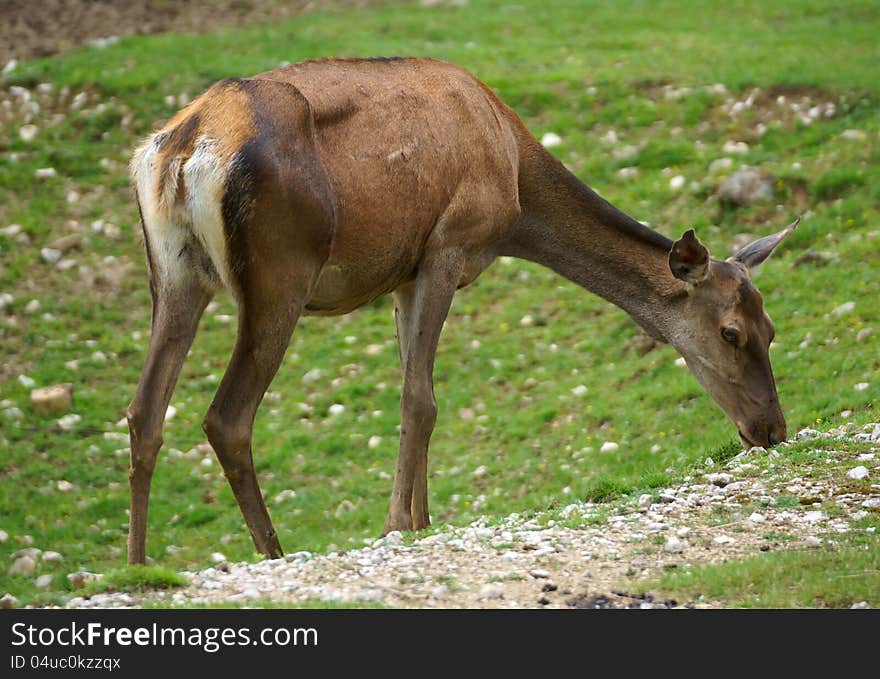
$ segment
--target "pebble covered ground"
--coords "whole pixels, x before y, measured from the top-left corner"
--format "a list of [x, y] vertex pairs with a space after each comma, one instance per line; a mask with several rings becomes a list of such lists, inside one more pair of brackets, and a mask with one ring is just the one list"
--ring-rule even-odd
[[[794, 477], [782, 462], [788, 443], [769, 451], [759, 447], [741, 453], [722, 466], [709, 459], [680, 485], [610, 504], [574, 503], [552, 513], [555, 518], [511, 515], [498, 522], [485, 519], [465, 527], [439, 526], [437, 532], [411, 541], [396, 531], [363, 548], [324, 555], [302, 552], [256, 563], [229, 563], [216, 553], [217, 566], [184, 575], [190, 584], [176, 590], [137, 594], [118, 592], [71, 598], [68, 608], [138, 607], [143, 605], [180, 606], [231, 603], [241, 606], [320, 601], [337, 604], [377, 604], [392, 607], [462, 608], [635, 608], [718, 607], [721, 602], [656, 600], [650, 593], [621, 591], [621, 584], [656, 576], [669, 569], [743, 558], [768, 550], [821, 548], [834, 542], [836, 537], [853, 529], [850, 524], [880, 511], [880, 470], [880, 422], [861, 426], [850, 424], [825, 433], [803, 429], [793, 440], [814, 440], [823, 453], [812, 462], [796, 469], [802, 475]], [[848, 480], [867, 480], [859, 492], [848, 492]], [[837, 442], [865, 443], [854, 451]], [[835, 471], [829, 474], [819, 468], [833, 462]], [[781, 497], [798, 497], [798, 503], [780, 502]]]

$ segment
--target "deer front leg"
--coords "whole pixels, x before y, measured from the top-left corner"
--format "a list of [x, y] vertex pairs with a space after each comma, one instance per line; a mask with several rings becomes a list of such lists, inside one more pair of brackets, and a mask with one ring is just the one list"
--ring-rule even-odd
[[416, 281], [395, 292], [396, 311], [403, 377], [401, 400], [401, 426], [399, 454], [389, 509], [383, 533], [399, 530], [418, 530], [429, 525], [427, 494], [427, 458], [429, 441], [435, 424], [437, 409], [433, 391], [433, 366], [440, 334], [460, 278], [464, 259], [459, 251], [446, 251], [421, 263]]

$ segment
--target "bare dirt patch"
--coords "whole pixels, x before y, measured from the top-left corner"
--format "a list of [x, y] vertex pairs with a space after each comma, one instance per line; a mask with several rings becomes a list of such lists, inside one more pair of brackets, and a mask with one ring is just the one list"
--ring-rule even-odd
[[214, 0], [210, 2], [179, 0], [38, 0], [0, 0], [0, 66], [12, 59], [18, 60], [55, 55], [93, 41], [128, 35], [173, 32], [209, 32], [221, 28], [276, 21], [305, 12], [328, 9], [343, 9], [387, 4], [386, 0]]

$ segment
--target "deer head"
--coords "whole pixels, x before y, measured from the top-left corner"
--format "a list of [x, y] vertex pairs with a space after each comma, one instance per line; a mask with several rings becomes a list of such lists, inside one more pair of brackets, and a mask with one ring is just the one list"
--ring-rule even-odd
[[775, 335], [773, 324], [764, 309], [762, 296], [750, 280], [750, 271], [767, 259], [781, 241], [797, 227], [798, 220], [779, 233], [756, 240], [725, 261], [710, 258], [708, 251], [690, 229], [674, 243], [669, 254], [669, 266], [673, 275], [686, 284], [686, 297], [681, 317], [683, 321], [671, 342], [684, 358], [691, 372], [737, 427], [741, 440], [746, 447], [774, 445], [786, 439], [786, 425], [779, 402], [769, 356], [769, 347]]

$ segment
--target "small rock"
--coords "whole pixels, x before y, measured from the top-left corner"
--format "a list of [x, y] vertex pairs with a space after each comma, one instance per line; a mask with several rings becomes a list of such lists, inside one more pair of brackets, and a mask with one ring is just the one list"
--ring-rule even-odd
[[743, 167], [723, 182], [717, 193], [721, 201], [738, 206], [745, 206], [756, 202], [770, 200], [773, 196], [773, 190], [774, 180], [773, 176], [754, 168], [748, 167]]
[[663, 548], [664, 551], [670, 553], [681, 553], [689, 546], [688, 542], [677, 537], [671, 536], [666, 541]]
[[552, 148], [558, 146], [562, 143], [562, 138], [558, 134], [551, 132], [547, 132], [542, 136], [541, 140], [541, 144], [546, 148]]
[[354, 503], [347, 499], [343, 499], [337, 507], [334, 513], [335, 517], [339, 518], [345, 514], [355, 509]]
[[574, 396], [581, 397], [585, 396], [588, 392], [588, 388], [584, 385], [578, 385], [570, 391]]
[[64, 480], [59, 480], [56, 485], [57, 489], [61, 492], [68, 492], [73, 490], [74, 486], [71, 482]]
[[744, 155], [748, 153], [749, 149], [749, 145], [744, 142], [735, 142], [731, 140], [726, 142], [722, 148], [723, 153]]
[[379, 344], [371, 344], [366, 346], [364, 350], [364, 354], [369, 357], [376, 356], [382, 353], [383, 349], [383, 346]]
[[54, 577], [50, 574], [44, 574], [36, 578], [35, 583], [36, 588], [44, 589], [49, 588], [51, 585]]
[[27, 124], [22, 126], [19, 130], [19, 135], [23, 142], [31, 142], [36, 136], [38, 129], [36, 125], [31, 124]]
[[809, 523], [814, 523], [825, 520], [825, 514], [821, 511], [809, 511], [804, 513], [803, 520]]
[[861, 382], [854, 385], [854, 389], [857, 391], [864, 391], [868, 389], [870, 385], [870, 384], [865, 382]]
[[717, 544], [722, 545], [734, 544], [736, 541], [733, 537], [725, 535], [719, 535], [713, 538], [713, 543]]
[[17, 380], [22, 386], [26, 388], [30, 388], [34, 387], [36, 383], [33, 379], [26, 375], [23, 374], [18, 376]]
[[328, 412], [330, 416], [336, 416], [342, 414], [345, 410], [345, 406], [341, 404], [335, 403], [329, 407]]
[[733, 160], [728, 157], [724, 157], [712, 161], [709, 166], [709, 172], [714, 174], [732, 169], [733, 165]]
[[503, 588], [494, 584], [485, 584], [480, 591], [480, 599], [498, 599], [503, 597]]
[[869, 475], [869, 470], [864, 466], [859, 465], [847, 472], [847, 477], [851, 479], [857, 480], [866, 479]]
[[62, 555], [56, 551], [44, 551], [41, 556], [42, 561], [49, 563], [60, 563], [63, 559]]
[[31, 403], [37, 413], [44, 415], [59, 415], [69, 411], [73, 406], [73, 384], [66, 383], [32, 390], [30, 396]]
[[841, 139], [849, 140], [854, 141], [863, 141], [868, 137], [864, 131], [856, 129], [847, 129], [839, 135]]
[[870, 609], [870, 606], [867, 601], [861, 601], [859, 602], [853, 603], [850, 607], [850, 609]]
[[858, 333], [856, 337], [857, 342], [861, 342], [868, 338], [873, 332], [873, 328], [869, 327], [861, 329]]
[[30, 576], [35, 572], [36, 564], [34, 558], [28, 555], [22, 555], [15, 559], [15, 560], [8, 570], [9, 575], [15, 575]]
[[281, 503], [291, 499], [294, 499], [297, 495], [296, 491], [292, 489], [286, 489], [276, 494], [273, 499], [275, 503]]
[[723, 487], [733, 482], [733, 477], [731, 474], [723, 473], [712, 473], [706, 474], [706, 478], [710, 483], [719, 487]]
[[305, 384], [310, 384], [316, 382], [323, 377], [323, 371], [319, 369], [314, 369], [309, 371], [303, 376], [302, 381]]
[[543, 596], [537, 600], [537, 603], [543, 606], [545, 606], [551, 603], [551, 601], [547, 598]]
[[48, 245], [49, 248], [64, 253], [79, 246], [81, 242], [81, 236], [77, 233], [71, 233], [54, 241]]
[[4, 543], [7, 541], [9, 536], [7, 531], [4, 530], [0, 530], [0, 544]]
[[373, 449], [377, 449], [381, 444], [381, 437], [377, 435], [374, 435], [369, 438], [368, 443], [368, 448]]
[[63, 253], [61, 251], [51, 248], [45, 247], [40, 249], [40, 255], [43, 261], [49, 264], [54, 264], [58, 262], [61, 258]]
[[749, 521], [753, 523], [762, 523], [766, 521], [766, 517], [764, 515], [757, 512], [753, 512], [748, 518]]
[[685, 186], [686, 180], [684, 176], [680, 175], [676, 175], [670, 179], [669, 185], [671, 189], [675, 190], [679, 190]]
[[0, 609], [15, 609], [18, 605], [18, 599], [14, 596], [9, 593], [5, 593], [0, 599]]
[[799, 431], [795, 434], [795, 440], [805, 440], [817, 438], [821, 435], [819, 431], [812, 429], [806, 428]]
[[550, 575], [549, 571], [541, 569], [534, 569], [529, 571], [530, 576], [536, 579], [547, 579]]
[[101, 579], [103, 575], [86, 571], [76, 571], [78, 572], [71, 573], [67, 575], [68, 582], [70, 583], [73, 588], [78, 589], [83, 587], [87, 584]]
[[807, 536], [804, 541], [804, 544], [809, 548], [820, 548], [822, 545], [822, 541], [818, 538], [814, 536]]
[[210, 555], [210, 559], [213, 563], [218, 564], [227, 561], [227, 559], [225, 555], [219, 552], [215, 552]]
[[81, 419], [80, 415], [74, 413], [70, 413], [56, 420], [56, 426], [62, 431], [71, 431], [74, 429]]
[[851, 312], [855, 309], [856, 304], [852, 301], [848, 301], [838, 306], [832, 310], [831, 314], [835, 316], [841, 316], [847, 314]]
[[552, 582], [548, 582], [543, 584], [541, 591], [545, 593], [557, 591], [558, 590], [558, 586]]
[[653, 502], [653, 495], [645, 493], [639, 496], [638, 501], [638, 506], [640, 509], [647, 510], [652, 506]]
[[615, 442], [611, 441], [605, 441], [600, 448], [600, 452], [604, 453], [611, 452], [615, 451], [619, 449], [619, 444]]
[[57, 175], [57, 171], [54, 168], [51, 167], [47, 168], [40, 168], [35, 171], [35, 177], [38, 179], [46, 179], [55, 177]]

